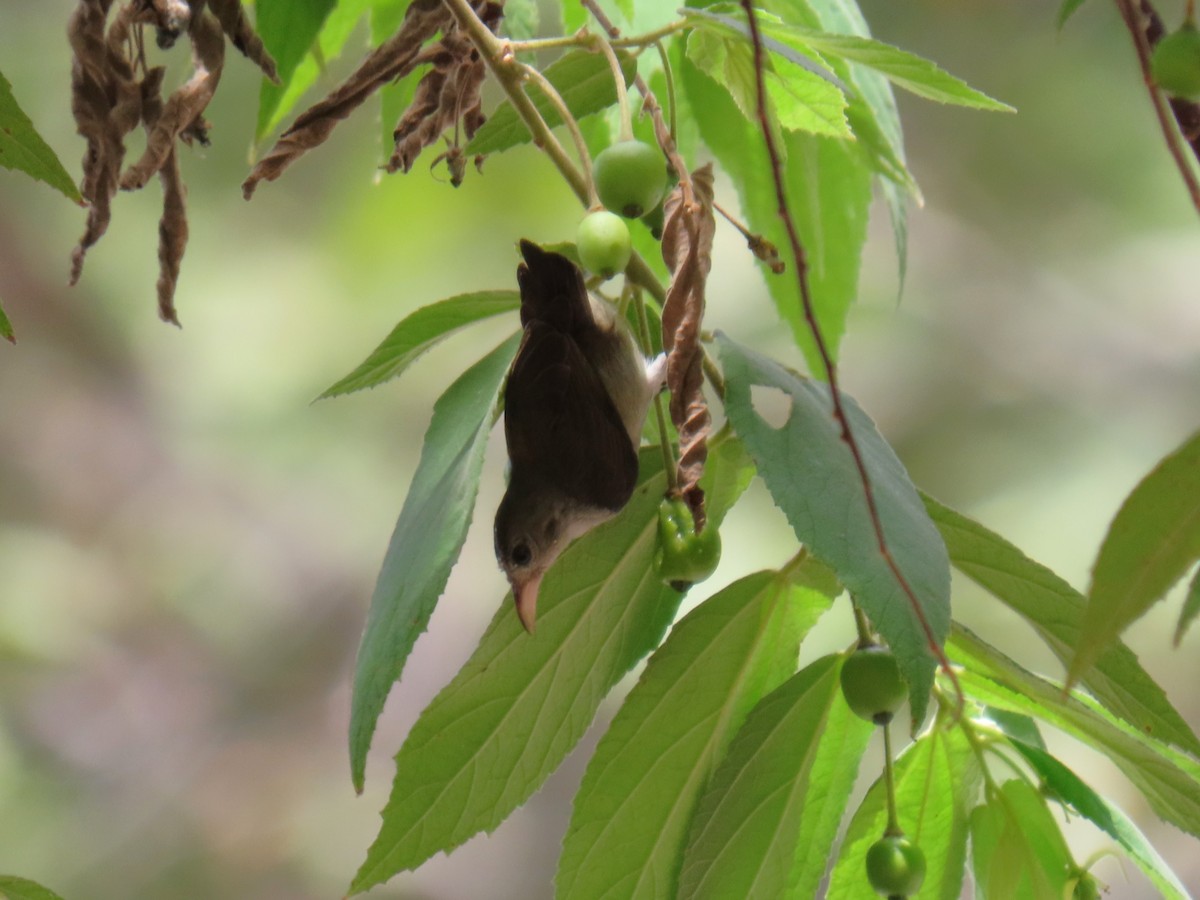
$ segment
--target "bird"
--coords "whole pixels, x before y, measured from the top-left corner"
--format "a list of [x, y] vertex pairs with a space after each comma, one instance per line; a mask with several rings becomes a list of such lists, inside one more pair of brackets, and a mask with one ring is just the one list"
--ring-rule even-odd
[[566, 257], [522, 239], [520, 249], [523, 261], [517, 268], [523, 335], [504, 388], [504, 430], [510, 465], [509, 484], [496, 512], [494, 531], [495, 555], [511, 586], [518, 616], [526, 631], [534, 633], [538, 592], [544, 575], [569, 543], [618, 513], [631, 498], [638, 476], [638, 446], [650, 403], [663, 386], [667, 359], [661, 354], [647, 361], [626, 321], [611, 304], [588, 293], [581, 270]]

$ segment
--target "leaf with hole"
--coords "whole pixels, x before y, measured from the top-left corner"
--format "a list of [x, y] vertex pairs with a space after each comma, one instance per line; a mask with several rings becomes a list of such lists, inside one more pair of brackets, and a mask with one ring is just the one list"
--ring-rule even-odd
[[[843, 406], [860, 449], [890, 554], [914, 593], [920, 608], [916, 610], [881, 553], [859, 471], [833, 415], [828, 385], [798, 375], [718, 333], [718, 345], [727, 382], [726, 409], [735, 430], [744, 441], [769, 491], [788, 519], [799, 540], [832, 569], [889, 644], [909, 688], [914, 727], [925, 717], [936, 661], [925, 626], [939, 645], [946, 639], [950, 623], [949, 562], [946, 549], [899, 459], [853, 399], [842, 393]], [[774, 429], [754, 407], [751, 388], [757, 384], [780, 391], [789, 408], [783, 427]]]

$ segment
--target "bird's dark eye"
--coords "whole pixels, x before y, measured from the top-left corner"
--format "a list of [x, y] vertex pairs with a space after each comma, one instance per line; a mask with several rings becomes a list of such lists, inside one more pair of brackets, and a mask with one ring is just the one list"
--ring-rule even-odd
[[528, 564], [532, 558], [532, 554], [528, 545], [524, 543], [518, 543], [512, 548], [511, 555], [512, 562], [518, 566], [523, 566]]

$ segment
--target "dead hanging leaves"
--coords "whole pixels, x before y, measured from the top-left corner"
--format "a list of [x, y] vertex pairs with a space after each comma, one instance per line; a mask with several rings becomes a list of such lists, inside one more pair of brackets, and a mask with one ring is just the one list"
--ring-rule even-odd
[[[276, 67], [251, 27], [238, 0], [126, 0], [110, 18], [114, 0], [79, 0], [67, 26], [72, 52], [72, 109], [79, 134], [86, 140], [81, 191], [90, 208], [84, 232], [72, 254], [71, 285], [79, 280], [87, 250], [103, 236], [110, 222], [112, 199], [118, 189], [142, 189], [156, 173], [163, 187], [163, 211], [159, 226], [160, 274], [157, 285], [159, 313], [164, 320], [178, 324], [173, 299], [188, 232], [185, 201], [186, 191], [179, 165], [178, 142], [207, 144], [208, 124], [202, 116], [218, 86], [223, 66], [226, 38], [274, 80]], [[153, 28], [159, 48], [168, 49], [186, 34], [192, 51], [193, 75], [164, 101], [162, 94], [164, 68], [146, 66], [144, 29]], [[146, 148], [139, 160], [122, 173], [126, 150], [124, 140], [140, 123], [147, 133]]]
[[[452, 126], [462, 129], [468, 140], [484, 122], [479, 93], [486, 73], [482, 59], [442, 0], [413, 0], [397, 33], [369, 54], [356, 70], [327, 97], [302, 113], [254, 168], [242, 186], [245, 198], [249, 199], [261, 181], [274, 181], [299, 157], [323, 143], [336, 127], [380, 87], [405, 77], [423, 64], [433, 67], [421, 79], [410, 107], [405, 111], [394, 132], [395, 150], [386, 167], [389, 172], [409, 171], [418, 154]], [[503, 6], [490, 0], [474, 0], [472, 9], [493, 33], [502, 19]], [[441, 39], [426, 46], [440, 32]]]
[[708, 164], [691, 174], [689, 191], [684, 180], [673, 190], [664, 203], [665, 221], [662, 240], [662, 256], [672, 274], [662, 314], [663, 342], [668, 355], [667, 384], [670, 391], [670, 414], [680, 438], [679, 489], [691, 508], [699, 530], [704, 522], [703, 492], [699, 485], [707, 455], [707, 439], [712, 423], [703, 391], [703, 349], [700, 342], [700, 331], [704, 315], [706, 280], [711, 267], [712, 244], [715, 230], [712, 166]]

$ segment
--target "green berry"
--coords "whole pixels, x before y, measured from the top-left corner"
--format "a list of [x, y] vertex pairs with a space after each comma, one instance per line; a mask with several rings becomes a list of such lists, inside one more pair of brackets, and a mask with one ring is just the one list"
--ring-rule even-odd
[[598, 196], [606, 208], [629, 218], [637, 218], [654, 209], [661, 199], [665, 190], [667, 179], [666, 163], [661, 153], [651, 145], [635, 140], [628, 140], [611, 145], [596, 156], [593, 168], [593, 176]]
[[866, 857], [866, 867], [868, 879], [873, 889], [881, 895], [891, 898], [910, 896], [918, 891], [925, 877], [926, 863], [923, 851], [904, 836], [886, 835], [869, 848]]
[[844, 663], [840, 677], [842, 691], [846, 701], [854, 713], [863, 718], [881, 725], [888, 723], [907, 698], [907, 687], [901, 675], [894, 656], [888, 648], [877, 645], [858, 648]]
[[1177, 31], [1162, 38], [1155, 47], [1151, 57], [1151, 71], [1155, 81], [1163, 90], [1172, 95], [1188, 99], [1200, 99], [1200, 33], [1194, 23], [1188, 21]]
[[632, 251], [631, 239], [628, 227], [620, 217], [608, 211], [597, 211], [589, 214], [582, 220], [577, 230], [576, 243], [580, 261], [586, 269], [607, 280], [624, 270], [631, 257]]
[[659, 509], [659, 543], [655, 558], [656, 569], [662, 580], [673, 587], [682, 590], [711, 576], [719, 563], [721, 552], [721, 541], [718, 529], [710, 523], [697, 533], [691, 507], [681, 498], [668, 498], [663, 499]]

